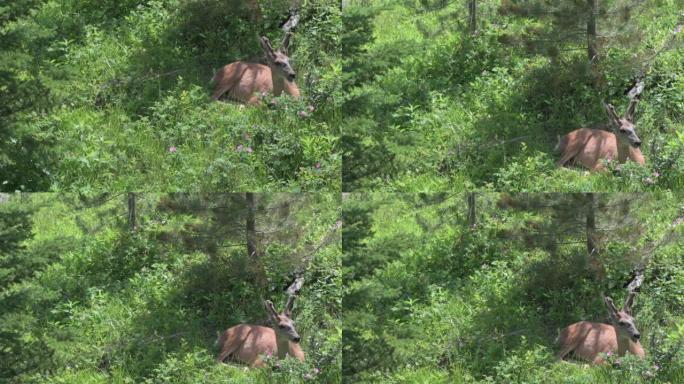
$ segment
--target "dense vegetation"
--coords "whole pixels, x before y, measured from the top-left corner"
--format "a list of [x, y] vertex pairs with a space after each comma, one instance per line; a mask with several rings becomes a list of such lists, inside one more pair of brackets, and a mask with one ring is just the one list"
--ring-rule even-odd
[[[62, 194], [15, 195], [0, 204], [0, 383], [184, 383], [340, 382], [341, 363], [341, 291], [340, 287], [339, 198], [333, 194], [299, 195], [238, 194], [176, 195], [138, 194], [132, 222], [125, 195], [109, 195], [88, 199]], [[286, 299], [285, 288], [298, 276], [305, 280], [294, 306], [294, 318], [307, 359], [304, 363], [289, 358], [264, 369], [247, 370], [242, 364], [216, 364], [213, 344], [220, 332], [239, 323], [265, 324], [266, 314], [261, 299], [271, 299], [281, 309]], [[247, 250], [250, 237], [254, 246], [251, 257]]]
[[[684, 382], [684, 127], [684, 19], [681, 0], [14, 0], [0, 4], [0, 383], [358, 383], [679, 383]], [[620, 303], [636, 288], [635, 312], [647, 358], [606, 356], [609, 364], [598, 366], [556, 359], [558, 330], [580, 320], [607, 322], [604, 295]], [[292, 20], [297, 20], [289, 51], [303, 98], [262, 96], [261, 106], [211, 100], [214, 71], [233, 61], [265, 62], [259, 38], [266, 35], [277, 48]], [[561, 136], [577, 128], [605, 126], [604, 103], [614, 104], [620, 113], [638, 99], [635, 123], [647, 164], [607, 162], [607, 173], [557, 167], [554, 147]], [[294, 318], [306, 361], [269, 359], [263, 370], [216, 362], [218, 335], [238, 323], [268, 325], [265, 298], [280, 308], [295, 294]], [[303, 279], [301, 292], [291, 291]]]
[[[335, 0], [303, 1], [275, 0], [261, 2], [259, 18], [245, 1], [235, 0], [125, 0], [85, 1], [63, 0], [17, 0], [0, 5], [0, 184], [5, 191], [23, 190], [30, 191], [65, 190], [80, 192], [122, 190], [172, 191], [183, 190], [238, 191], [282, 190], [339, 190], [340, 157], [335, 153], [338, 122], [339, 63], [340, 9]], [[265, 34], [275, 43], [283, 39], [280, 23], [288, 18], [290, 6], [298, 6], [300, 19], [289, 51], [299, 75], [298, 84], [304, 96], [299, 102], [285, 99], [271, 107], [246, 108], [234, 103], [214, 103], [209, 99], [211, 72], [235, 60], [255, 60], [262, 56], [258, 37]]]
[[[684, 181], [684, 60], [681, 0], [651, 0], [645, 1], [601, 0], [596, 15], [595, 60], [587, 60], [587, 2], [471, 0], [455, 1], [432, 0], [378, 1], [351, 0], [342, 17], [347, 32], [343, 38], [344, 86], [346, 94], [342, 110], [343, 190], [428, 191], [482, 189], [515, 191], [631, 191], [682, 188]], [[556, 169], [553, 150], [558, 137], [575, 129], [604, 123], [608, 120], [601, 101], [614, 104], [621, 114], [629, 103], [626, 94], [639, 78], [645, 85], [636, 114], [637, 131], [644, 144], [645, 168], [628, 163], [621, 171], [590, 175], [583, 169]], [[467, 3], [477, 3], [476, 31], [470, 31]]]
[[[678, 383], [684, 381], [684, 212], [680, 196], [669, 194], [475, 194], [467, 196], [456, 194], [370, 194], [350, 194], [343, 202], [343, 276], [344, 282], [343, 377], [345, 382], [434, 383]], [[634, 311], [647, 359], [612, 356], [610, 365], [589, 367], [579, 362], [560, 362], [556, 357], [558, 347], [554, 340], [561, 328], [581, 320], [606, 322], [608, 315], [601, 297], [608, 294], [621, 304], [627, 293], [624, 287], [641, 264], [645, 277], [635, 300]], [[586, 244], [591, 237], [595, 251], [589, 255]]]

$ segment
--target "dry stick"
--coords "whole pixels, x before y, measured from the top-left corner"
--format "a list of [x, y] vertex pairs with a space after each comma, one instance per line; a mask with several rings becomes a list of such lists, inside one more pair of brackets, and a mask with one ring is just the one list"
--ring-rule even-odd
[[299, 9], [295, 8], [291, 9], [290, 10], [290, 16], [289, 16], [287, 21], [281, 26], [281, 29], [286, 33], [287, 33], [295, 29], [298, 24], [300, 20], [300, 18]]
[[684, 222], [684, 215], [683, 215], [676, 218], [672, 223], [668, 231], [659, 241], [650, 243], [641, 249], [642, 256], [641, 260], [634, 269], [632, 276], [628, 282], [622, 286], [627, 289], [628, 293], [637, 292], [644, 281], [644, 272], [653, 255], [658, 248], [672, 241], [675, 237], [677, 231]]
[[[331, 228], [314, 248], [307, 254], [301, 256], [304, 267], [299, 267], [295, 272], [296, 277], [292, 284], [287, 288], [288, 298], [296, 296], [301, 289], [304, 283], [304, 279], [303, 275], [310, 261], [311, 257], [319, 251], [323, 247], [329, 244], [333, 239], [337, 231], [342, 227], [343, 221], [338, 219]], [[295, 256], [299, 256], [296, 253]]]

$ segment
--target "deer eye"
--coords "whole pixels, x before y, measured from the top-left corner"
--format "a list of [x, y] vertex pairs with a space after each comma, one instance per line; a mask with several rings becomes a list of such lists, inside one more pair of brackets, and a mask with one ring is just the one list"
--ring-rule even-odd
[[623, 133], [627, 133], [627, 130], [625, 129], [620, 129], [620, 132]]
[[627, 325], [627, 323], [623, 321], [619, 321], [619, 325], [623, 326]]
[[280, 330], [281, 329], [285, 329], [287, 327], [284, 325], [279, 325]]

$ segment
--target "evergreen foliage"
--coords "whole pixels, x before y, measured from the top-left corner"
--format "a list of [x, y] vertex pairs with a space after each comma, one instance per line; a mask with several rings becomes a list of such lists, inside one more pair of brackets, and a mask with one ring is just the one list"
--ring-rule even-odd
[[[339, 91], [340, 11], [336, 1], [296, 2], [281, 0], [262, 2], [258, 20], [245, 1], [230, 0], [98, 1], [45, 1], [19, 0], [0, 7], [0, 136], [0, 183], [2, 190], [46, 191], [50, 189], [82, 192], [120, 190], [172, 191], [177, 190], [241, 191], [246, 190], [339, 190], [340, 159], [336, 152], [339, 107], [336, 102]], [[289, 15], [290, 6], [299, 6], [300, 22], [295, 31], [290, 54], [299, 73], [298, 84], [305, 98], [297, 102], [284, 99], [274, 107], [246, 108], [234, 103], [213, 103], [209, 99], [211, 72], [236, 60], [258, 60], [262, 55], [257, 37], [264, 34], [276, 42], [284, 36], [279, 24]]]
[[[597, 59], [590, 64], [587, 58], [587, 1], [555, 2], [517, 1], [477, 1], [477, 33], [469, 33], [467, 1], [357, 1], [351, 1], [344, 13], [366, 16], [364, 31], [373, 30], [344, 60], [348, 85], [344, 101], [341, 146], [343, 153], [343, 189], [347, 191], [388, 191], [417, 192], [478, 189], [516, 191], [641, 191], [682, 188], [683, 177], [682, 135], [684, 103], [682, 42], [684, 38], [681, 5], [676, 1], [600, 1], [597, 17]], [[636, 114], [637, 133], [644, 143], [645, 167], [627, 164], [619, 171], [590, 174], [582, 169], [559, 169], [554, 164], [558, 157], [553, 150], [560, 136], [578, 128], [600, 126], [608, 121], [601, 102], [612, 103], [622, 112], [629, 102], [626, 94], [640, 77], [645, 85]]]
[[[508, 194], [476, 194], [476, 225], [469, 224], [466, 196], [459, 194], [352, 194], [344, 203], [345, 217], [358, 217], [350, 229], [353, 242], [345, 242], [344, 268], [345, 272], [343, 374], [344, 382], [543, 383], [679, 383], [684, 377], [684, 354], [681, 323], [684, 318], [682, 297], [684, 213], [680, 196], [671, 194]], [[582, 362], [560, 362], [556, 357], [559, 348], [555, 341], [561, 328], [581, 320], [606, 322], [608, 316], [602, 296], [607, 294], [621, 303], [628, 294], [624, 287], [639, 264], [645, 265], [644, 282], [635, 299], [634, 311], [647, 359], [613, 356], [607, 366], [586, 367]], [[595, 217], [591, 239], [598, 252], [592, 255], [587, 252], [588, 215]]]
[[[136, 229], [132, 231], [126, 219], [127, 212], [125, 194], [81, 199], [75, 195], [27, 194], [14, 196], [0, 205], [0, 308], [0, 381], [16, 383], [107, 383], [111, 382], [192, 383], [340, 382], [341, 358], [341, 250], [339, 242], [337, 196], [322, 194], [254, 194], [256, 255], [246, 255], [245, 197], [241, 194], [176, 195], [138, 194]], [[220, 364], [215, 361], [217, 352], [213, 345], [219, 333], [238, 323], [266, 324], [266, 314], [261, 299], [271, 299], [281, 308], [287, 299], [285, 290], [296, 276], [304, 277], [304, 285], [295, 303], [293, 314], [307, 360], [303, 363], [290, 358], [273, 363], [267, 368], [248, 370], [238, 363]]]

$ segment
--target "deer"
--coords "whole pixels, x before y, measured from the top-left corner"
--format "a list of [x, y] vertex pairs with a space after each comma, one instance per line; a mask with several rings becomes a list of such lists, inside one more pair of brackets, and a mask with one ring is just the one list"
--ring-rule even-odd
[[558, 339], [561, 348], [558, 356], [561, 361], [569, 354], [573, 352], [575, 356], [595, 364], [604, 364], [605, 360], [601, 353], [616, 353], [620, 356], [624, 356], [627, 351], [641, 358], [645, 358], [645, 353], [639, 341], [641, 336], [635, 324], [635, 320], [632, 314], [631, 308], [635, 294], [631, 291], [625, 301], [622, 310], [618, 310], [610, 297], [604, 298], [610, 316], [611, 324], [583, 321], [572, 324], [562, 330]]
[[270, 300], [265, 300], [263, 304], [267, 312], [271, 327], [258, 325], [240, 324], [227, 329], [216, 342], [220, 348], [220, 352], [217, 358], [217, 362], [224, 362], [228, 359], [246, 364], [254, 368], [264, 367], [266, 363], [265, 356], [275, 356], [279, 359], [284, 359], [287, 355], [304, 362], [305, 356], [299, 344], [301, 338], [296, 329], [292, 316], [292, 308], [295, 296], [289, 296], [283, 312], [278, 313]]
[[217, 100], [225, 96], [231, 99], [250, 105], [260, 105], [259, 94], [271, 93], [275, 96], [280, 96], [283, 92], [295, 98], [300, 98], [300, 92], [295, 82], [296, 74], [290, 62], [288, 51], [292, 33], [286, 33], [279, 49], [274, 50], [268, 38], [262, 36], [259, 41], [266, 56], [267, 65], [242, 61], [230, 63], [218, 70], [213, 77], [211, 83], [215, 84], [212, 99]]
[[619, 117], [612, 104], [603, 104], [609, 117], [609, 127], [612, 132], [601, 129], [587, 128], [582, 128], [575, 130], [560, 138], [555, 150], [561, 155], [556, 164], [561, 167], [575, 163], [583, 166], [592, 171], [602, 171], [607, 168], [602, 160], [616, 160], [621, 164], [629, 160], [633, 161], [639, 164], [645, 164], [645, 160], [640, 148], [642, 143], [635, 130], [633, 119], [634, 112], [638, 99], [632, 99], [623, 116]]

